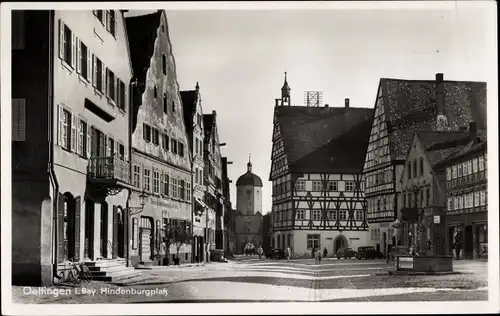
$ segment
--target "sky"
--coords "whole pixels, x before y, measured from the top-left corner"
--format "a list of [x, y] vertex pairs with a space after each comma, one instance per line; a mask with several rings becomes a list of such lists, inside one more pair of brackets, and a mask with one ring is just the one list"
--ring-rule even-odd
[[[351, 106], [373, 108], [380, 78], [388, 78], [433, 80], [438, 72], [444, 73], [445, 80], [485, 81], [490, 85], [492, 62], [491, 40], [496, 38], [487, 29], [493, 30], [488, 9], [465, 2], [459, 1], [439, 9], [310, 10], [167, 10], [170, 37], [176, 62], [176, 71], [181, 90], [193, 89], [199, 81], [204, 113], [217, 112], [220, 142], [228, 144], [221, 151], [233, 164], [228, 167], [229, 175], [233, 182], [231, 188], [231, 202], [236, 205], [235, 184], [238, 177], [246, 172], [246, 166], [250, 153], [254, 173], [263, 179], [263, 214], [272, 210], [272, 184], [268, 181], [271, 163], [274, 100], [279, 97], [284, 78], [284, 71], [288, 73], [292, 104], [304, 106], [304, 91], [323, 91], [323, 103], [331, 107], [343, 105], [345, 98], [350, 98]], [[136, 11], [132, 15], [144, 14], [148, 11]]]

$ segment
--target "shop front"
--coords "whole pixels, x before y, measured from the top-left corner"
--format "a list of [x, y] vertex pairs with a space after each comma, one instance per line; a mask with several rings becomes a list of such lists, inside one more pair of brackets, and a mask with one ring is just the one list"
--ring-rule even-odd
[[447, 225], [446, 225], [449, 238], [448, 241], [448, 253], [456, 259], [488, 259], [488, 235], [487, 214], [467, 214], [465, 215], [451, 215], [447, 217]]

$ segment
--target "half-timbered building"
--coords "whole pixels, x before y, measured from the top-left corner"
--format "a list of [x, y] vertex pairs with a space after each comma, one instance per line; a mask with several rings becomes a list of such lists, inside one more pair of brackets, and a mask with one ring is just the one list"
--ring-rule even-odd
[[[133, 265], [142, 264], [170, 264], [178, 258], [179, 262], [191, 262], [191, 245], [183, 245], [179, 250], [179, 257], [176, 256], [177, 250], [173, 244], [167, 251], [162, 240], [166, 232], [176, 230], [191, 230], [192, 196], [191, 153], [184, 120], [183, 109], [176, 72], [175, 62], [170, 39], [166, 13], [163, 9], [154, 13], [126, 18], [134, 75], [133, 80], [134, 84], [133, 115], [131, 121], [133, 133], [131, 142], [133, 147], [132, 162], [132, 182], [134, 189], [130, 199], [131, 209], [131, 224], [130, 259]], [[145, 204], [140, 209], [141, 202]]]
[[471, 120], [477, 122], [479, 129], [485, 129], [486, 99], [486, 84], [481, 82], [443, 81], [443, 74], [436, 74], [436, 81], [428, 80], [406, 80], [381, 78], [375, 104], [375, 109], [364, 166], [364, 174], [366, 181], [366, 197], [368, 204], [368, 219], [372, 236], [376, 247], [385, 253], [390, 240], [392, 242], [393, 229], [391, 224], [397, 217], [402, 203], [400, 178], [413, 134], [415, 130], [430, 131], [458, 131], [462, 128], [466, 128]]
[[290, 88], [285, 78], [281, 100], [277, 100], [274, 115], [272, 161], [269, 179], [273, 184], [272, 195], [272, 243], [274, 248], [291, 248], [294, 256], [309, 256], [313, 249], [327, 249], [331, 255], [341, 248], [348, 247], [356, 248], [367, 244], [369, 237], [365, 213], [366, 207], [362, 169], [373, 113], [373, 109], [363, 108], [350, 108], [348, 98], [344, 107], [320, 107], [288, 106]]

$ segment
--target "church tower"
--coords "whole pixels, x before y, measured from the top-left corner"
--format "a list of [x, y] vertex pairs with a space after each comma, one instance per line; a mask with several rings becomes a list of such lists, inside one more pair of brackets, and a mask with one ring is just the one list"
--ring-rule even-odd
[[263, 186], [261, 178], [252, 172], [252, 164], [250, 158], [247, 164], [247, 172], [239, 177], [236, 182], [237, 198], [236, 206], [235, 233], [236, 253], [244, 253], [245, 249], [262, 246], [262, 188]]
[[285, 72], [285, 78], [284, 83], [281, 89], [281, 99], [276, 99], [276, 106], [280, 106], [278, 105], [285, 106], [291, 106], [291, 89], [287, 81], [287, 72]]

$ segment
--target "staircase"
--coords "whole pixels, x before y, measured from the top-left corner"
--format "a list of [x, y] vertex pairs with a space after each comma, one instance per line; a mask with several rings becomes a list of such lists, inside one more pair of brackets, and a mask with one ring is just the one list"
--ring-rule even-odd
[[141, 274], [141, 272], [136, 270], [132, 267], [126, 267], [125, 259], [121, 258], [116, 259], [105, 259], [96, 261], [86, 262], [87, 267], [88, 267], [92, 274], [92, 280], [103, 281], [120, 281], [135, 277]]

